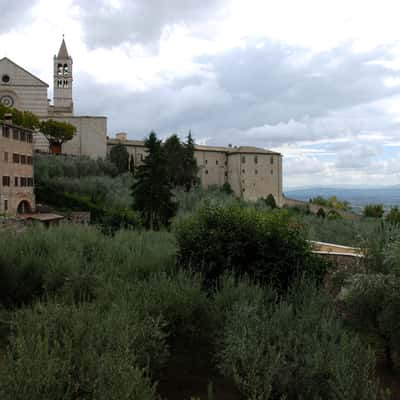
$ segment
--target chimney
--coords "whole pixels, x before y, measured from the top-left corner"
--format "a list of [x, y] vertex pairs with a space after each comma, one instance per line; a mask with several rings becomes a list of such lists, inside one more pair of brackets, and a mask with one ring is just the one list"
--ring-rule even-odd
[[11, 113], [8, 113], [4, 114], [4, 122], [9, 123], [7, 124], [12, 124], [12, 115]]

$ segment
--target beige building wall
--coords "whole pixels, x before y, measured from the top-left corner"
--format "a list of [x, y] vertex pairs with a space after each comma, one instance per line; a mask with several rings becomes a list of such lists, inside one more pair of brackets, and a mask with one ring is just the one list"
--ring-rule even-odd
[[8, 123], [0, 122], [0, 214], [16, 215], [19, 207], [21, 212], [26, 213], [34, 211], [35, 207], [35, 203], [33, 183], [33, 168], [32, 164], [33, 160], [33, 144], [32, 131], [27, 130]]
[[[215, 186], [220, 187], [226, 182], [230, 184], [235, 195], [249, 201], [254, 201], [260, 198], [266, 198], [269, 194], [273, 195], [278, 206], [283, 205], [282, 184], [282, 154], [254, 147], [230, 147], [196, 146], [195, 151], [195, 156], [199, 170], [199, 176], [202, 187], [207, 188]], [[140, 164], [146, 156], [146, 152], [143, 141], [131, 140], [125, 140], [126, 135], [120, 135], [118, 139], [109, 139], [107, 142], [107, 153], [109, 153], [112, 147], [119, 143], [126, 145], [129, 155], [133, 155], [136, 168]]]
[[228, 156], [228, 180], [235, 194], [247, 200], [254, 201], [260, 198], [266, 198], [270, 194], [274, 195], [275, 200], [278, 205], [282, 205], [282, 157], [279, 153], [269, 152], [262, 149], [258, 149], [248, 150], [239, 148], [232, 151]]

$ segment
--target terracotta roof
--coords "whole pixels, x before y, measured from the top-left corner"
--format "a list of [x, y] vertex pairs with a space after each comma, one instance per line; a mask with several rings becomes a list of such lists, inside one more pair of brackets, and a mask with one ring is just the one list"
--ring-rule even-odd
[[[281, 153], [275, 152], [261, 148], [255, 147], [246, 146], [234, 147], [212, 146], [200, 145], [195, 145], [195, 150], [200, 151], [221, 152], [230, 153], [228, 154], [241, 153], [262, 154], [277, 155], [281, 155]], [[112, 139], [108, 139], [107, 143], [111, 144], [115, 144], [122, 143], [128, 146], [137, 146], [144, 147], [144, 141], [138, 140], [121, 140], [114, 138]]]

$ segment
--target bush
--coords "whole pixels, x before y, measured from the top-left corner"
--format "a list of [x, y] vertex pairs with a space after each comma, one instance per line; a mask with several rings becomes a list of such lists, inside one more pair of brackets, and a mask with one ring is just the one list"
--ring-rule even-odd
[[233, 379], [246, 398], [253, 399], [311, 399], [342, 400], [377, 399], [378, 384], [373, 378], [374, 370], [374, 357], [357, 338], [353, 338], [344, 331], [329, 298], [315, 289], [312, 283], [304, 282], [292, 288], [287, 298], [276, 303], [266, 302], [260, 295], [260, 288], [255, 287], [252, 299], [250, 286], [245, 292], [242, 287], [237, 289], [237, 296], [240, 301], [234, 302], [226, 316], [226, 325], [218, 346], [219, 367], [223, 374]]
[[121, 231], [113, 237], [105, 237], [97, 228], [76, 225], [65, 225], [48, 229], [38, 226], [17, 234], [1, 233], [0, 238], [0, 305], [8, 307], [21, 306], [42, 295], [55, 295], [74, 300], [85, 299], [92, 299], [98, 296], [105, 284], [118, 279], [132, 283], [138, 279], [147, 279], [152, 275], [157, 275], [163, 272], [172, 271], [175, 267], [176, 244], [172, 235], [164, 232], [158, 233], [133, 232]]
[[364, 207], [363, 214], [364, 217], [378, 218], [382, 218], [384, 214], [384, 209], [382, 204], [369, 204]]
[[151, 400], [156, 399], [155, 390], [148, 377], [148, 373], [165, 360], [166, 352], [161, 320], [142, 316], [132, 307], [111, 304], [105, 309], [89, 304], [78, 306], [62, 306], [55, 303], [39, 304], [32, 309], [28, 309], [17, 313], [13, 321], [13, 332], [4, 367], [0, 369], [0, 398], [6, 400], [30, 399], [34, 400], [73, 399], [138, 399]]
[[400, 211], [398, 207], [397, 206], [390, 209], [390, 210], [387, 214], [385, 218], [385, 219], [388, 223], [395, 224], [400, 224]]
[[323, 260], [313, 255], [304, 234], [298, 226], [290, 224], [285, 213], [281, 212], [270, 213], [260, 212], [250, 208], [209, 206], [204, 208], [197, 214], [177, 221], [174, 227], [179, 249], [178, 260], [180, 265], [191, 268], [202, 273], [207, 287], [212, 287], [223, 273], [231, 270], [237, 278], [246, 274], [257, 281], [264, 283], [271, 282], [281, 290], [285, 290], [293, 279], [298, 275], [307, 274], [321, 280], [326, 270], [327, 266]]
[[323, 208], [319, 208], [316, 214], [317, 216], [317, 217], [321, 218], [325, 218], [326, 216], [326, 214]]
[[358, 274], [349, 279], [348, 284], [341, 294], [341, 299], [346, 306], [349, 321], [356, 329], [366, 333], [376, 335], [382, 344], [388, 367], [393, 368], [395, 364], [394, 353], [400, 351], [400, 323], [399, 319], [400, 311], [400, 278], [393, 275], [373, 274]]
[[265, 200], [265, 204], [272, 209], [273, 209], [277, 208], [277, 206], [274, 196], [271, 194], [269, 194]]

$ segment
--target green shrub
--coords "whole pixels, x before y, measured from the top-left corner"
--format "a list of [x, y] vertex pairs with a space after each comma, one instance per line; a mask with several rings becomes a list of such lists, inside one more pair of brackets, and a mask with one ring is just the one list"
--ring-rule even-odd
[[97, 228], [78, 225], [65, 225], [48, 229], [38, 226], [17, 234], [0, 233], [0, 305], [11, 307], [28, 303], [40, 295], [57, 295], [69, 300], [92, 299], [96, 297], [105, 283], [115, 279], [131, 282], [164, 272], [173, 271], [175, 267], [176, 244], [173, 235], [166, 233], [122, 231], [111, 237], [106, 237]]
[[400, 211], [398, 207], [396, 206], [390, 209], [390, 210], [385, 217], [385, 219], [388, 223], [395, 224], [400, 224]]
[[347, 286], [342, 292], [340, 297], [346, 306], [348, 319], [351, 325], [362, 332], [375, 335], [381, 341], [389, 368], [393, 368], [396, 363], [393, 354], [400, 351], [400, 278], [390, 274], [385, 275], [381, 274], [357, 274], [350, 278]]
[[364, 207], [363, 214], [364, 217], [378, 218], [382, 218], [384, 214], [384, 209], [382, 204], [369, 204]]
[[299, 227], [289, 223], [286, 213], [280, 212], [270, 213], [260, 212], [250, 208], [209, 206], [205, 207], [196, 214], [178, 221], [175, 225], [175, 231], [179, 248], [178, 259], [179, 264], [185, 267], [189, 267], [203, 274], [205, 284], [209, 287], [215, 284], [224, 272], [231, 271], [237, 276], [247, 275], [259, 282], [271, 282], [284, 291], [296, 276], [306, 274], [321, 279], [326, 271], [327, 266], [323, 260], [313, 255], [303, 233]]
[[34, 308], [18, 312], [12, 322], [13, 332], [4, 367], [0, 369], [0, 398], [5, 399], [38, 399], [111, 399], [156, 399], [155, 390], [148, 377], [148, 373], [160, 367], [165, 360], [166, 354], [162, 320], [143, 316], [131, 307], [111, 304], [106, 308], [99, 307], [94, 304], [86, 304], [79, 306], [62, 306], [55, 303], [37, 304]]
[[338, 400], [377, 399], [378, 386], [373, 377], [374, 371], [374, 357], [357, 338], [352, 337], [346, 333], [336, 315], [330, 299], [315, 289], [312, 283], [304, 282], [292, 288], [287, 298], [276, 302], [266, 302], [260, 295], [260, 289], [255, 286], [253, 299], [248, 288], [244, 293], [243, 288], [237, 287], [239, 301], [234, 302], [226, 315], [226, 323], [218, 347], [219, 368], [223, 374], [233, 379], [246, 398], [253, 399], [311, 399]]
[[269, 194], [265, 200], [265, 204], [272, 209], [273, 209], [277, 208], [277, 206], [274, 196], [271, 194]]

